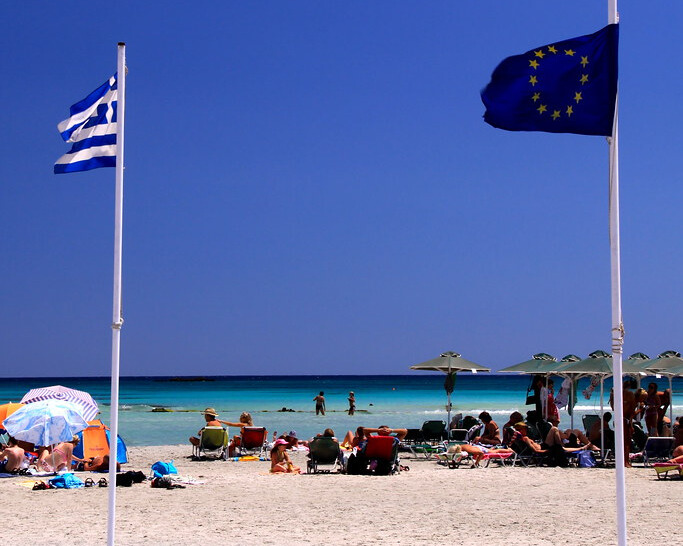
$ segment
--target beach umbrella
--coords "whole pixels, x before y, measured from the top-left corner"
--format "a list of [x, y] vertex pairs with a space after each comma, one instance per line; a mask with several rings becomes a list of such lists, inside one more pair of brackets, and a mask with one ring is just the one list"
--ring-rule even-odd
[[[535, 375], [544, 375], [547, 389], [549, 375], [556, 370], [559, 365], [554, 357], [546, 353], [538, 353], [533, 355], [531, 359], [499, 370], [499, 372], [506, 373], [515, 373]], [[547, 403], [538, 399], [536, 407], [538, 411], [539, 405], [546, 407], [546, 413], [545, 417], [547, 418]]]
[[10, 402], [5, 404], [0, 405], [0, 429], [3, 429], [3, 421], [17, 410], [24, 405], [20, 403], [14, 403]]
[[71, 402], [81, 407], [83, 417], [88, 421], [94, 419], [99, 412], [99, 407], [89, 393], [59, 385], [52, 386], [33, 389], [26, 393], [20, 402], [27, 404], [43, 400], [53, 399]]
[[452, 406], [451, 401], [451, 395], [455, 382], [455, 374], [460, 371], [471, 372], [475, 374], [479, 372], [490, 372], [490, 368], [487, 368], [462, 358], [460, 354], [452, 351], [448, 351], [443, 353], [438, 357], [410, 367], [410, 369], [426, 371], [437, 371], [447, 374], [444, 386], [447, 394], [447, 416], [448, 422], [447, 426], [450, 427]]
[[556, 358], [546, 353], [538, 353], [533, 355], [531, 359], [499, 370], [499, 372], [506, 373], [535, 374], [545, 374], [556, 366]]
[[73, 436], [87, 427], [87, 421], [83, 418], [80, 407], [70, 402], [58, 400], [44, 400], [22, 406], [4, 421], [4, 426], [10, 435], [19, 440], [41, 446], [48, 446], [71, 440]]

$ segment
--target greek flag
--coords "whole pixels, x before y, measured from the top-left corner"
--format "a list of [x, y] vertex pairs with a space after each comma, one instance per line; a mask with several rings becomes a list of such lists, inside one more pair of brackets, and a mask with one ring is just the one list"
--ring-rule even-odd
[[115, 167], [116, 162], [117, 102], [117, 73], [106, 82], [81, 101], [70, 107], [70, 117], [58, 124], [58, 129], [64, 141], [73, 143], [71, 150], [60, 158], [54, 166], [54, 174], [91, 170], [100, 167]]

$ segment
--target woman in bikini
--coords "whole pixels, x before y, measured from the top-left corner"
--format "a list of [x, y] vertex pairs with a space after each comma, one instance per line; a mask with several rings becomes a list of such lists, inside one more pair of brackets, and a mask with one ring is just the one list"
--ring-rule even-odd
[[653, 382], [648, 385], [647, 395], [644, 401], [645, 406], [644, 409], [644, 417], [649, 436], [655, 437], [659, 435], [658, 431], [659, 409], [662, 404], [658, 392], [658, 387], [656, 383]]
[[73, 436], [72, 440], [68, 442], [63, 442], [51, 449], [47, 448], [42, 450], [36, 462], [36, 468], [48, 472], [56, 472], [64, 469], [70, 472], [73, 459], [74, 460], [85, 463], [87, 461], [73, 455], [73, 451], [76, 445], [80, 444], [80, 440], [78, 436]]
[[275, 442], [270, 454], [271, 458], [271, 466], [270, 473], [300, 473], [300, 468], [294, 465], [286, 451], [286, 448], [288, 444], [286, 440], [282, 439], [275, 440]]

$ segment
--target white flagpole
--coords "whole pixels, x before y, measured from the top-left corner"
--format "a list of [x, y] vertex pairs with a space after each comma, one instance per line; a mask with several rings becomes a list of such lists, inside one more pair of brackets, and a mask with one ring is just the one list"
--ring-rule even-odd
[[[615, 423], [615, 447], [617, 526], [617, 546], [627, 546], [626, 526], [625, 463], [623, 400], [622, 367], [624, 329], [622, 319], [621, 296], [620, 261], [619, 193], [618, 144], [618, 95], [617, 93], [612, 136], [609, 140], [609, 225], [611, 257], [612, 338]], [[618, 24], [617, 0], [608, 0], [608, 24]]]
[[124, 144], [125, 94], [126, 67], [125, 56], [125, 43], [119, 42], [118, 47], [117, 76], [117, 145], [115, 179], [115, 220], [114, 265], [113, 311], [112, 330], [112, 353], [110, 419], [109, 483], [108, 522], [107, 534], [109, 546], [113, 546], [115, 542], [116, 495], [116, 473], [118, 434], [119, 378], [120, 344], [120, 335], [123, 322], [121, 306], [122, 254], [123, 200]]

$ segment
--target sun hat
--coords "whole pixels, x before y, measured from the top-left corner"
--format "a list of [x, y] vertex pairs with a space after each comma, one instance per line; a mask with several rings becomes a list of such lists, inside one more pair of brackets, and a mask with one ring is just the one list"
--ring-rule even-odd
[[289, 431], [286, 436], [287, 436], [294, 439], [298, 440], [297, 434], [296, 431], [292, 430], [293, 431]]
[[521, 421], [519, 422], [514, 424], [514, 427], [521, 427], [528, 428], [528, 424], [523, 421]]
[[279, 439], [277, 439], [274, 443], [274, 447], [276, 447], [280, 445], [288, 445], [288, 442], [285, 440], [281, 438]]
[[211, 415], [215, 417], [219, 416], [218, 415], [218, 414], [214, 408], [209, 407], [204, 410], [204, 415]]

